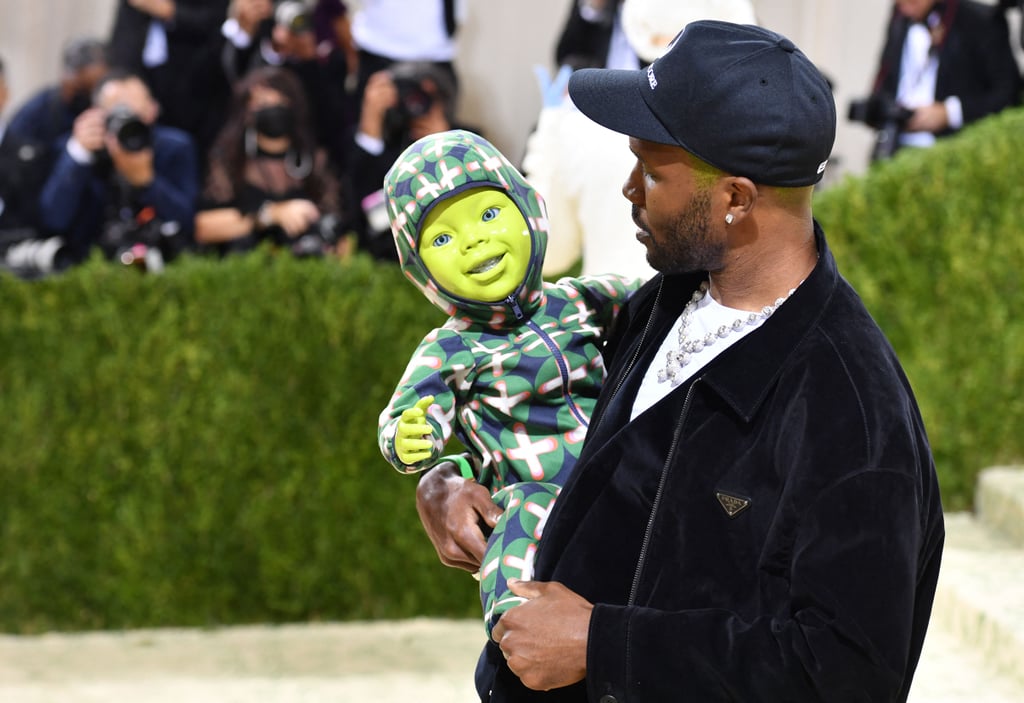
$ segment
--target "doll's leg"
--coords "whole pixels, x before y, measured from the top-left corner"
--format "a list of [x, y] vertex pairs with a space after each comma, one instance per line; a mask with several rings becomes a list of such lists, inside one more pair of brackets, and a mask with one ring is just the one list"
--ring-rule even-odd
[[560, 487], [554, 484], [541, 482], [521, 482], [504, 488], [494, 495], [494, 500], [504, 511], [488, 540], [488, 546], [481, 570], [480, 587], [487, 635], [503, 612], [525, 600], [509, 592], [507, 582], [509, 578], [532, 580], [535, 551], [550, 510]]

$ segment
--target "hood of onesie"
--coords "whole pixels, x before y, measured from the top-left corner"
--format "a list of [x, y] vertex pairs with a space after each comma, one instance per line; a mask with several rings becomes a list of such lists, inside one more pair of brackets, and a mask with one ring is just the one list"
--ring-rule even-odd
[[[541, 304], [543, 296], [542, 265], [547, 243], [547, 215], [542, 197], [500, 151], [479, 135], [465, 130], [452, 130], [423, 137], [407, 148], [391, 167], [384, 180], [387, 207], [401, 267], [405, 275], [437, 307], [450, 316], [493, 327], [517, 326]], [[433, 207], [447, 199], [472, 189], [486, 187], [500, 189], [517, 205], [529, 227], [531, 240], [531, 254], [525, 277], [510, 300], [487, 302], [462, 298], [439, 287], [424, 264], [418, 252], [419, 237], [424, 220]]]

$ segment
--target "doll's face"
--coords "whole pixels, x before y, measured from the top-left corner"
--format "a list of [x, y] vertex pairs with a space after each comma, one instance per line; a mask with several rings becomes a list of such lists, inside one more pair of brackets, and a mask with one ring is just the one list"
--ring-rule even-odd
[[481, 188], [468, 191], [438, 203], [428, 214], [423, 224], [419, 240], [419, 255], [439, 286], [450, 293], [467, 299], [485, 302], [498, 302], [514, 292], [526, 276], [531, 252], [531, 240], [529, 228], [519, 209], [504, 192], [490, 188]]

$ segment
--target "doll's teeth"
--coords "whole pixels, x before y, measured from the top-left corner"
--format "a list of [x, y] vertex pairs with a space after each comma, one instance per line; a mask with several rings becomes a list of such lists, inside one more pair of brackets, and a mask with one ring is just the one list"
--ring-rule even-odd
[[487, 260], [478, 266], [472, 269], [471, 273], [483, 273], [490, 270], [496, 266], [502, 257], [498, 256]]

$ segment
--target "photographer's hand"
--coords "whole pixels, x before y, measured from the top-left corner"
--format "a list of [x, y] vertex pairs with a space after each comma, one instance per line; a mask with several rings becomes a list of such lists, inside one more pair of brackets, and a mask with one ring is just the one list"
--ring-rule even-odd
[[155, 18], [164, 21], [168, 21], [174, 18], [176, 11], [176, 4], [175, 0], [128, 0], [128, 4], [134, 8]]
[[384, 136], [384, 119], [386, 111], [395, 106], [398, 100], [398, 93], [393, 81], [389, 72], [385, 70], [372, 74], [368, 80], [364, 94], [360, 120], [359, 130], [368, 137], [383, 140]]
[[904, 128], [909, 132], [928, 132], [936, 134], [946, 130], [949, 126], [947, 108], [943, 102], [937, 102], [924, 106], [915, 109]]
[[233, 0], [231, 11], [231, 15], [238, 23], [241, 29], [250, 37], [255, 36], [262, 21], [273, 16], [274, 8], [271, 0]]
[[85, 110], [74, 120], [72, 131], [72, 138], [85, 150], [89, 152], [97, 152], [103, 148], [106, 134], [105, 113], [101, 108], [94, 107]]
[[303, 199], [292, 199], [268, 204], [268, 218], [271, 224], [278, 225], [284, 230], [288, 237], [296, 237], [307, 231], [311, 225], [319, 219], [320, 215], [319, 209], [313, 202]]

